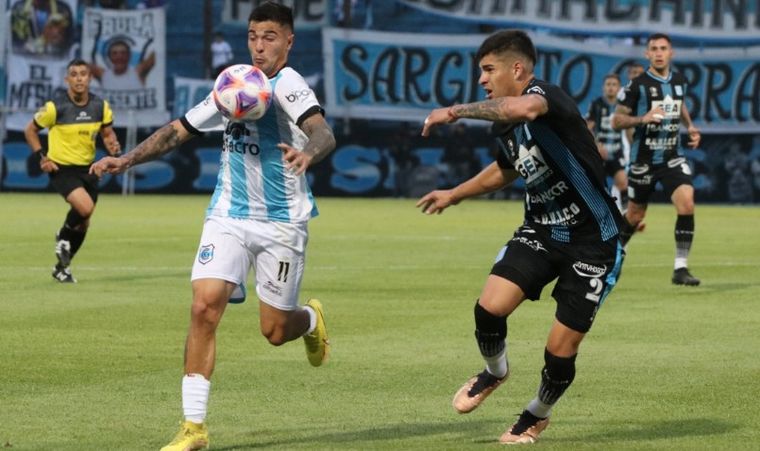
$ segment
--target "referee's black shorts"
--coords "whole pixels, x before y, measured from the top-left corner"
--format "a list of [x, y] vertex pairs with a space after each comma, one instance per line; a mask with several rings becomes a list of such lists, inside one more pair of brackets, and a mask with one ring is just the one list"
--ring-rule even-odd
[[576, 244], [562, 243], [553, 240], [546, 234], [523, 224], [515, 233], [499, 254], [490, 274], [510, 280], [522, 289], [528, 299], [535, 300], [539, 299], [543, 288], [554, 280], [558, 279], [552, 294], [557, 302], [556, 319], [569, 328], [584, 333], [590, 329], [598, 310], [618, 280], [623, 260], [624, 252], [616, 237], [606, 242]]
[[65, 198], [74, 190], [81, 187], [85, 189], [92, 199], [94, 203], [97, 202], [98, 194], [98, 177], [94, 175], [89, 174], [89, 166], [59, 165], [59, 170], [55, 172], [50, 173], [50, 180], [52, 185], [59, 194]]

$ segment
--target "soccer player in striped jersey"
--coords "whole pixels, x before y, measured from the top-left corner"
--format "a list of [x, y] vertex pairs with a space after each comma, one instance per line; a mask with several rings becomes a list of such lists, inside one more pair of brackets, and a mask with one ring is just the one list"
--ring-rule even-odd
[[635, 128], [630, 154], [630, 163], [628, 172], [629, 188], [629, 202], [625, 217], [626, 222], [621, 233], [621, 240], [625, 246], [645, 217], [649, 199], [657, 183], [661, 183], [666, 195], [670, 198], [677, 211], [675, 230], [676, 247], [674, 269], [671, 280], [673, 284], [695, 286], [700, 284], [700, 280], [692, 275], [688, 268], [688, 259], [695, 231], [694, 208], [694, 191], [692, 183], [692, 171], [681, 149], [680, 134], [681, 123], [686, 126], [689, 138], [688, 145], [692, 148], [698, 147], [701, 138], [699, 130], [693, 124], [685, 101], [687, 90], [687, 79], [681, 74], [671, 70], [673, 51], [671, 40], [666, 34], [658, 33], [648, 37], [645, 56], [650, 62], [648, 70], [630, 82], [620, 99], [613, 118], [613, 127], [618, 130]]
[[620, 87], [620, 77], [615, 74], [608, 74], [603, 80], [602, 95], [591, 102], [586, 119], [589, 128], [594, 134], [599, 152], [604, 160], [606, 175], [613, 178], [614, 185], [619, 190], [621, 210], [625, 210], [628, 198], [627, 193], [626, 159], [623, 152], [622, 139], [622, 132], [612, 129], [611, 120], [617, 104], [617, 98]]
[[269, 77], [273, 92], [273, 103], [264, 116], [254, 123], [232, 123], [222, 117], [210, 96], [182, 117], [165, 126], [120, 158], [102, 160], [90, 168], [95, 174], [118, 173], [132, 166], [159, 157], [193, 136], [212, 130], [224, 131], [217, 185], [209, 205], [198, 251], [192, 271], [193, 300], [190, 326], [186, 344], [182, 399], [185, 420], [175, 438], [163, 451], [193, 450], [208, 446], [208, 433], [205, 422], [211, 377], [215, 362], [216, 330], [228, 302], [240, 301], [249, 268], [254, 267], [262, 333], [275, 347], [303, 336], [310, 364], [319, 367], [327, 357], [329, 345], [320, 302], [314, 299], [299, 307], [298, 298], [304, 268], [308, 221], [318, 213], [304, 172], [332, 151], [336, 141], [314, 93], [299, 74], [286, 64], [294, 40], [292, 9], [272, 1], [255, 8], [249, 16], [248, 45], [253, 63]]
[[575, 363], [580, 344], [591, 326], [598, 310], [618, 280], [624, 254], [618, 240], [621, 216], [613, 198], [607, 192], [604, 168], [593, 137], [572, 98], [557, 86], [535, 78], [536, 51], [531, 39], [522, 31], [508, 30], [495, 33], [484, 41], [476, 54], [481, 71], [479, 82], [486, 91], [487, 100], [433, 110], [425, 121], [422, 133], [426, 137], [433, 126], [466, 118], [492, 121], [499, 148], [497, 159], [474, 177], [449, 190], [435, 190], [422, 197], [417, 204], [427, 214], [439, 213], [465, 199], [501, 189], [520, 177], [525, 179], [526, 189], [524, 222], [498, 254], [474, 310], [476, 340], [486, 368], [467, 381], [454, 396], [453, 405], [459, 413], [467, 413], [478, 407], [510, 374], [507, 356], [507, 317], [527, 299], [538, 300], [545, 286], [557, 279], [553, 292], [557, 308], [544, 351], [544, 363], [536, 397], [527, 405], [516, 422], [500, 438], [501, 444], [533, 443], [547, 426], [553, 407], [575, 378]]

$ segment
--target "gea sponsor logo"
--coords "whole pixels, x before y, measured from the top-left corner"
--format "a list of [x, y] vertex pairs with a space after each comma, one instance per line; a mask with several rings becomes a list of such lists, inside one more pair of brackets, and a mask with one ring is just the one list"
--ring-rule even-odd
[[286, 99], [289, 103], [293, 103], [299, 100], [302, 101], [309, 97], [312, 91], [309, 89], [304, 89], [299, 91], [294, 91], [286, 95]]

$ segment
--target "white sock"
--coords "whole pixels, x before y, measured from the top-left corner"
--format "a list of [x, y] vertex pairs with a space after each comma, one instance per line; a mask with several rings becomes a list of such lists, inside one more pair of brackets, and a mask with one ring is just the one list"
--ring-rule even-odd
[[315, 311], [310, 307], [305, 305], [304, 310], [308, 311], [309, 317], [309, 326], [307, 330], [304, 334], [304, 335], [312, 333], [316, 327], [317, 321], [317, 315]]
[[483, 357], [486, 362], [486, 368], [489, 373], [494, 376], [498, 378], [503, 378], [507, 373], [508, 369], [508, 365], [506, 357], [506, 346], [500, 353], [495, 356], [489, 357]]
[[687, 268], [688, 266], [688, 259], [684, 257], [675, 257], [674, 269]]
[[529, 412], [537, 417], [542, 418], [548, 418], [551, 414], [551, 410], [553, 405], [546, 404], [542, 402], [537, 398], [534, 398], [529, 404], [526, 408]]
[[207, 412], [207, 406], [210, 388], [210, 381], [206, 380], [204, 376], [200, 374], [188, 374], [183, 377], [182, 382], [182, 401], [185, 420], [200, 424], [204, 422]]

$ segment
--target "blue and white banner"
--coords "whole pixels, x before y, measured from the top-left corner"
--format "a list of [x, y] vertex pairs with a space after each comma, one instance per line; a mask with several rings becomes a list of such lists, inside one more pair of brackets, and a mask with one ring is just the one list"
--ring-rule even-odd
[[178, 118], [184, 115], [191, 108], [205, 99], [207, 95], [211, 92], [213, 88], [214, 80], [206, 79], [199, 79], [176, 76], [174, 78], [174, 102], [172, 114], [172, 118]]
[[131, 110], [138, 126], [161, 126], [167, 121], [165, 85], [166, 59], [166, 32], [164, 8], [156, 8], [136, 10], [116, 10], [87, 8], [84, 15], [82, 31], [82, 54], [84, 59], [90, 63], [93, 76], [92, 90], [108, 100], [114, 112], [114, 124], [118, 127], [127, 126], [130, 115], [125, 113]]
[[[55, 94], [59, 89], [65, 89], [63, 80], [68, 62], [76, 55], [79, 46], [75, 41], [76, 28], [75, 15], [77, 0], [58, 0], [47, 3], [45, 8], [36, 8], [33, 3], [27, 0], [15, 0], [10, 2], [8, 35], [7, 84], [5, 106], [12, 112], [8, 115], [6, 124], [7, 130], [22, 130], [31, 119], [34, 112]], [[0, 32], [6, 34], [5, 24]]]
[[[327, 25], [329, 16], [328, 5], [330, 2], [322, 0], [284, 0], [279, 2], [292, 8], [294, 17], [294, 25], [296, 30], [315, 29], [320, 28]], [[247, 27], [249, 16], [252, 10], [269, 0], [224, 0], [224, 4], [222, 12], [222, 23], [225, 25], [236, 25]]]
[[396, 0], [410, 7], [447, 18], [506, 26], [525, 26], [538, 27], [557, 32], [625, 37], [662, 32], [684, 39], [760, 44], [760, 3], [756, 0], [723, 1], [719, 0], [593, 0], [578, 1], [527, 0], [483, 0], [479, 1], [457, 0]]
[[[323, 32], [326, 108], [329, 114], [354, 118], [420, 121], [435, 107], [482, 100], [484, 93], [478, 83], [479, 67], [473, 56], [486, 35], [403, 34], [326, 28]], [[760, 46], [698, 50], [676, 50], [675, 66], [689, 81], [687, 104], [696, 123], [705, 132], [726, 132], [749, 133], [757, 131], [760, 119]], [[591, 100], [600, 96], [604, 75], [617, 72], [625, 82], [625, 69], [632, 62], [648, 63], [643, 58], [644, 48], [624, 45], [613, 46], [602, 40], [590, 40], [579, 42], [540, 35], [531, 35], [538, 50], [537, 77], [558, 84], [574, 98], [581, 111], [586, 111]]]

